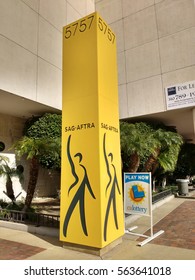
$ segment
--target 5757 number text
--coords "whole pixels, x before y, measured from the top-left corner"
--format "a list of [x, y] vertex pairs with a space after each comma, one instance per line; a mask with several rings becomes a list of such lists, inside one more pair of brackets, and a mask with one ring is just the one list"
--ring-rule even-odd
[[[69, 39], [72, 37], [73, 37], [79, 33], [83, 33], [87, 31], [88, 30], [90, 30], [94, 21], [94, 15], [92, 15], [88, 17], [69, 25], [65, 28], [64, 35], [65, 39]], [[109, 27], [104, 21], [102, 18], [98, 17], [98, 21], [97, 22], [99, 30], [103, 33], [112, 44], [114, 44], [115, 40], [115, 35]]]
[[94, 15], [93, 15], [89, 16], [89, 17], [75, 23], [66, 27], [65, 30], [65, 39], [68, 39], [72, 37], [70, 36], [74, 36], [79, 32], [84, 32], [89, 29], [91, 28], [94, 18]]

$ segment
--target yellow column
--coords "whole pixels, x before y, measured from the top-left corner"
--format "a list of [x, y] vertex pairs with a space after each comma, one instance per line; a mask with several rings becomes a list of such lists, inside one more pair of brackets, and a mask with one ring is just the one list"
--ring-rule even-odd
[[119, 120], [118, 109], [118, 92], [116, 58], [116, 39], [115, 35], [107, 24], [97, 13], [93, 13], [63, 28], [63, 98], [62, 121], [62, 145], [61, 196], [60, 229], [60, 240], [70, 243], [98, 248], [102, 248], [124, 235], [123, 204], [121, 171], [120, 150]]

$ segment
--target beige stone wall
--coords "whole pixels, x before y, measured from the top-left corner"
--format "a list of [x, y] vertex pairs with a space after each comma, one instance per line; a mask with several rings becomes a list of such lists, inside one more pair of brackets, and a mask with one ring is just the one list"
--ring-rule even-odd
[[22, 136], [23, 129], [25, 121], [26, 120], [22, 119], [6, 115], [4, 115], [0, 114], [0, 141], [4, 142], [5, 144], [5, 149], [3, 152], [7, 153], [11, 153], [10, 149], [14, 142]]
[[120, 119], [156, 113], [166, 111], [164, 88], [171, 85], [194, 80], [195, 76], [195, 5], [194, 0], [100, 0], [96, 0], [96, 9], [109, 24], [116, 33], [117, 37], [118, 59], [118, 75], [119, 87]]
[[[57, 109], [61, 109], [62, 79], [62, 27], [90, 13], [94, 12], [94, 0], [2, 0], [0, 3], [0, 90], [6, 91], [26, 98], [52, 107]], [[10, 153], [8, 150], [12, 143], [21, 136], [24, 123], [23, 119], [12, 117], [12, 111], [8, 117], [0, 113], [0, 141], [6, 142], [6, 150], [3, 152]], [[54, 172], [43, 169], [40, 169], [39, 180], [37, 184], [36, 196], [52, 196], [57, 194], [60, 186], [60, 177], [59, 173]], [[17, 193], [21, 188], [25, 191], [28, 183], [28, 163], [21, 161], [25, 167], [24, 182], [22, 186], [17, 186]]]
[[61, 110], [62, 59], [62, 27], [71, 22], [94, 11], [94, 0], [8, 0], [0, 2], [0, 89], [4, 90], [53, 107]]

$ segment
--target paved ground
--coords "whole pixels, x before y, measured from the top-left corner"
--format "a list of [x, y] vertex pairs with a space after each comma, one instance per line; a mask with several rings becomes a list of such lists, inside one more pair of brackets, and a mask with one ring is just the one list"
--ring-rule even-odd
[[[165, 233], [161, 235], [157, 238], [150, 242], [153, 244], [157, 244], [160, 245], [169, 246], [188, 249], [195, 250], [195, 201], [185, 201], [179, 206], [159, 222], [154, 226], [154, 233], [160, 231], [161, 229], [165, 229]], [[145, 234], [149, 236], [150, 232], [147, 232]], [[139, 238], [138, 240], [144, 240]]]
[[0, 260], [21, 260], [26, 259], [36, 254], [41, 252], [46, 249], [44, 249], [39, 247], [33, 246], [28, 245], [20, 243], [21, 242], [16, 242], [4, 239], [0, 239]]
[[[17, 259], [46, 260], [101, 260], [158, 260], [195, 260], [195, 199], [173, 198], [164, 204], [153, 210], [154, 220], [154, 232], [161, 230], [165, 231], [164, 233], [149, 243], [141, 247], [137, 246], [141, 239], [136, 236], [125, 234], [123, 238], [123, 242], [105, 254], [101, 257], [62, 248], [62, 244], [57, 238], [34, 234], [27, 232], [7, 228], [0, 222], [0, 260], [11, 260]], [[134, 215], [126, 219], [126, 228], [137, 225], [139, 227], [135, 230], [139, 233], [148, 233], [149, 225], [149, 218], [142, 216], [137, 219]]]

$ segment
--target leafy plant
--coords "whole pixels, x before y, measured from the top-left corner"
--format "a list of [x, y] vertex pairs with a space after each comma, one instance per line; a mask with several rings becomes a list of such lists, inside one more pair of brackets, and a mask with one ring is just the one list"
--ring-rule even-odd
[[[35, 139], [60, 139], [61, 137], [61, 127], [62, 119], [61, 115], [49, 113], [47, 113], [40, 117], [33, 117], [26, 122], [24, 130], [24, 135], [30, 138]], [[45, 168], [52, 169], [50, 168], [56, 169], [60, 169], [61, 165], [61, 163], [60, 156], [56, 159], [57, 158], [53, 158], [51, 154], [47, 153], [48, 154], [44, 154], [40, 155], [39, 159], [39, 163]], [[59, 149], [58, 151], [59, 155], [61, 154], [61, 145], [58, 145]]]
[[153, 132], [152, 127], [151, 127], [145, 123], [142, 122], [134, 124], [125, 122], [120, 122], [120, 130], [121, 148], [122, 158], [124, 161], [124, 168], [129, 172], [135, 172], [139, 169], [140, 165], [145, 159], [149, 157], [150, 154], [154, 152], [154, 151], [157, 146], [156, 139], [153, 138]]
[[15, 197], [13, 188], [12, 177], [16, 176], [17, 177], [19, 178], [20, 183], [22, 183], [23, 177], [23, 169], [22, 171], [20, 166], [19, 166], [15, 168], [11, 168], [9, 165], [9, 158], [4, 156], [1, 156], [0, 154], [0, 176], [2, 176], [6, 178], [6, 195], [13, 201], [15, 201]]
[[174, 171], [176, 167], [177, 162], [180, 149], [183, 143], [183, 141], [182, 137], [178, 133], [170, 131], [166, 131], [166, 130], [159, 128], [161, 129], [158, 129], [153, 132], [153, 136], [156, 141], [157, 145], [154, 151], [149, 157], [145, 163], [144, 170], [144, 171], [149, 172], [151, 171], [154, 174], [157, 169], [157, 168], [161, 167], [164, 172], [169, 171]]
[[142, 122], [136, 123], [120, 122], [121, 143], [121, 147], [122, 159], [124, 160], [123, 165], [127, 169], [124, 171], [133, 172], [141, 171], [146, 172], [152, 172], [153, 175], [159, 168], [161, 172], [173, 171], [176, 167], [179, 152], [183, 142], [181, 135], [174, 131], [168, 131], [165, 126], [155, 126]]
[[27, 188], [27, 193], [25, 201], [24, 211], [27, 211], [30, 207], [34, 194], [37, 182], [39, 171], [40, 160], [42, 156], [45, 156], [50, 155], [54, 160], [58, 162], [59, 160], [59, 147], [61, 143], [60, 139], [58, 138], [49, 139], [45, 138], [35, 139], [28, 137], [24, 136], [23, 138], [16, 142], [13, 146], [14, 149], [17, 157], [20, 158], [24, 155], [26, 159], [30, 161], [29, 180]]

